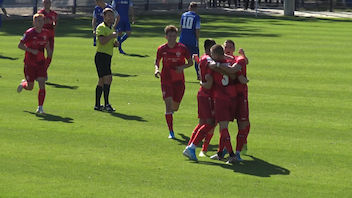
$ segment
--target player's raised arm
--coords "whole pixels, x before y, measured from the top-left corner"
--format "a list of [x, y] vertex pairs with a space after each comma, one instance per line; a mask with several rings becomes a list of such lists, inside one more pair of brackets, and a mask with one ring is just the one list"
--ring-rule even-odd
[[244, 50], [241, 48], [240, 48], [238, 52], [246, 61], [246, 65], [250, 64], [249, 63], [249, 61], [245, 54]]

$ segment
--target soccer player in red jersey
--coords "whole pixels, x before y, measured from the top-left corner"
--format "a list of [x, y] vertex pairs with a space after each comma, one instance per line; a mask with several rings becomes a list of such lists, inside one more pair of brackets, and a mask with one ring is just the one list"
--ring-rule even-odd
[[[198, 107], [198, 112], [199, 124], [195, 128], [189, 141], [188, 145], [183, 152], [185, 156], [192, 160], [197, 161], [196, 155], [195, 154], [195, 150], [197, 145], [202, 139], [206, 138], [205, 142], [203, 145], [204, 148], [204, 144], [208, 144], [213, 134], [215, 124], [214, 122], [213, 107], [212, 90], [213, 80], [212, 75], [213, 71], [207, 66], [209, 61], [211, 60], [210, 55], [210, 48], [216, 44], [214, 40], [210, 39], [206, 39], [204, 43], [205, 54], [201, 58], [199, 65], [200, 83], [201, 86], [199, 90], [197, 95]], [[202, 150], [199, 156], [205, 156], [204, 152], [207, 152]]]
[[[248, 100], [248, 88], [247, 84], [241, 81], [235, 80], [235, 83], [237, 87], [237, 90], [239, 90], [239, 96], [235, 99], [238, 104], [238, 109], [236, 113], [235, 117], [237, 121], [238, 128], [237, 141], [236, 152], [241, 151], [245, 155], [248, 149], [247, 144], [247, 139], [250, 129], [249, 115]], [[235, 43], [231, 40], [227, 40], [224, 42], [225, 54], [232, 56], [241, 67], [241, 71], [239, 75], [247, 78], [246, 67], [247, 69], [248, 60], [243, 49], [241, 47], [238, 52], [241, 56], [234, 56], [233, 54], [235, 50]]]
[[[37, 113], [44, 113], [43, 106], [44, 101], [46, 93], [45, 88], [45, 83], [47, 76], [47, 66], [51, 58], [52, 54], [51, 48], [49, 46], [49, 42], [50, 32], [43, 28], [44, 22], [44, 15], [40, 14], [35, 14], [33, 17], [33, 28], [28, 29], [25, 33], [23, 37], [17, 47], [25, 51], [24, 68], [25, 79], [20, 84], [17, 89], [17, 92], [21, 92], [23, 88], [24, 89], [29, 91], [33, 89], [34, 85], [34, 80], [37, 80], [39, 85], [38, 104]], [[44, 53], [44, 47], [47, 53], [47, 58], [45, 58]]]
[[[165, 118], [169, 129], [169, 138], [174, 140], [173, 121], [173, 112], [177, 111], [184, 94], [185, 87], [183, 70], [193, 65], [193, 62], [188, 50], [184, 45], [176, 41], [177, 37], [177, 33], [178, 29], [174, 25], [169, 25], [164, 28], [165, 36], [168, 42], [158, 47], [156, 59], [155, 64], [155, 72], [154, 74], [156, 78], [161, 77], [161, 85], [162, 93], [166, 108]], [[162, 70], [160, 74], [159, 68], [160, 62], [162, 58]]]
[[[43, 8], [37, 12], [45, 16], [44, 22], [44, 26], [43, 27], [48, 30], [49, 30], [50, 33], [49, 44], [50, 47], [53, 53], [54, 49], [54, 45], [55, 29], [57, 25], [58, 17], [57, 13], [55, 11], [51, 10], [51, 0], [42, 0], [43, 6]], [[49, 67], [50, 63], [48, 66]]]
[[[229, 133], [228, 130], [228, 125], [230, 121], [233, 121], [233, 113], [235, 107], [231, 101], [231, 97], [236, 96], [236, 90], [234, 85], [230, 84], [230, 80], [230, 76], [221, 73], [214, 69], [213, 78], [213, 89], [214, 107], [215, 119], [218, 124], [219, 122], [220, 132], [220, 137], [219, 146], [217, 154], [211, 156], [211, 159], [222, 159], [222, 153], [225, 147], [230, 155], [230, 159], [236, 157], [233, 151]], [[211, 58], [218, 63], [215, 65], [218, 66], [222, 63], [228, 64], [232, 64], [232, 60], [226, 59], [222, 45], [214, 45], [211, 49]], [[236, 76], [231, 76], [233, 79]]]
[[[246, 76], [246, 62], [247, 62], [245, 58], [241, 56], [236, 57], [234, 64], [230, 66], [225, 64], [217, 64], [217, 67], [214, 66], [214, 64], [209, 64], [209, 67], [215, 69], [220, 72], [231, 76], [232, 78], [229, 79], [230, 84], [234, 86], [236, 94], [229, 94], [230, 96], [231, 104], [233, 105], [232, 118], [237, 120], [238, 125], [238, 129], [236, 149], [236, 153], [234, 157], [229, 157], [228, 163], [233, 163], [237, 161], [242, 161], [240, 154], [241, 151], [249, 132], [249, 124], [248, 101], [248, 89], [246, 83], [248, 83]], [[214, 159], [219, 157], [214, 155]]]

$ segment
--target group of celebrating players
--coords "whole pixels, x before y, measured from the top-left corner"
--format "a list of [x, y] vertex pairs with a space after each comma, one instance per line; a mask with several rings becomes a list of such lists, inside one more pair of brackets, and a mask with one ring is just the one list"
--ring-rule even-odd
[[[195, 150], [197, 145], [204, 139], [202, 149], [198, 156], [205, 157], [209, 143], [213, 135], [215, 126], [219, 124], [220, 135], [219, 146], [216, 154], [211, 156], [210, 159], [220, 160], [224, 160], [226, 152], [230, 155], [226, 163], [233, 163], [242, 161], [241, 152], [246, 154], [247, 148], [247, 139], [250, 128], [248, 104], [248, 93], [246, 67], [248, 60], [243, 50], [239, 50], [239, 56], [234, 56], [235, 48], [235, 43], [231, 40], [226, 40], [223, 45], [219, 45], [212, 39], [206, 39], [204, 43], [204, 48], [205, 54], [198, 58], [199, 50], [198, 45], [199, 41], [200, 17], [196, 14], [197, 4], [192, 1], [189, 6], [189, 11], [183, 14], [180, 22], [181, 32], [180, 41], [176, 42], [178, 29], [172, 25], [166, 26], [164, 30], [167, 41], [168, 42], [158, 47], [155, 65], [155, 77], [161, 77], [161, 85], [162, 93], [166, 108], [165, 117], [169, 130], [169, 138], [174, 140], [175, 136], [173, 126], [173, 113], [177, 111], [185, 91], [185, 84], [183, 70], [193, 65], [194, 59], [197, 77], [200, 81], [200, 88], [197, 95], [198, 107], [198, 114], [199, 122], [195, 128], [187, 145], [182, 154], [194, 161], [198, 161]], [[235, 119], [237, 120], [238, 131], [236, 139], [236, 149], [234, 153], [228, 129], [229, 122]], [[158, 71], [161, 59], [163, 64], [162, 71]]]
[[[161, 89], [166, 108], [165, 115], [166, 122], [169, 129], [169, 138], [174, 140], [173, 119], [173, 113], [178, 110], [185, 91], [185, 81], [183, 70], [192, 66], [194, 60], [197, 77], [200, 81], [200, 88], [197, 95], [199, 123], [194, 129], [187, 146], [182, 154], [194, 161], [198, 161], [195, 151], [197, 145], [204, 140], [201, 152], [199, 153], [199, 157], [205, 157], [209, 143], [213, 135], [215, 126], [219, 123], [220, 138], [217, 153], [209, 158], [219, 160], [224, 160], [225, 153], [230, 154], [227, 163], [242, 161], [240, 153], [247, 151], [247, 139], [250, 129], [248, 105], [248, 93], [246, 67], [248, 60], [243, 50], [239, 49], [239, 56], [235, 56], [235, 43], [231, 40], [226, 40], [223, 45], [218, 45], [213, 39], [205, 39], [204, 44], [205, 54], [199, 59], [200, 16], [196, 13], [198, 4], [191, 1], [188, 11], [183, 14], [180, 21], [181, 33], [179, 42], [176, 41], [178, 30], [174, 25], [167, 25], [164, 30], [167, 42], [158, 47], [155, 64], [155, 77], [161, 78]], [[131, 34], [131, 28], [128, 19], [128, 10], [134, 5], [129, 1], [115, 0], [112, 7], [101, 0], [96, 0], [97, 5], [94, 10], [92, 24], [94, 38], [94, 43], [97, 47], [97, 52], [95, 56], [95, 63], [99, 79], [96, 89], [96, 101], [94, 109], [99, 111], [106, 110], [110, 112], [115, 110], [109, 103], [109, 95], [112, 78], [111, 67], [111, 60], [114, 47], [119, 47], [120, 54], [125, 54], [121, 47], [121, 43]], [[37, 113], [44, 113], [43, 106], [45, 95], [45, 82], [47, 78], [47, 70], [51, 62], [54, 46], [55, 29], [57, 22], [57, 14], [50, 9], [51, 0], [43, 0], [43, 9], [33, 16], [33, 28], [28, 29], [17, 47], [25, 51], [24, 68], [25, 79], [18, 86], [17, 91], [32, 90], [34, 85], [34, 80], [38, 81], [39, 87]], [[229, 121], [237, 120], [238, 131], [235, 151], [233, 150], [228, 129]], [[103, 92], [104, 94], [105, 106], [100, 105], [100, 99]], [[162, 72], [158, 71], [162, 59]], [[127, 12], [127, 19], [119, 20], [126, 17]], [[44, 48], [47, 54], [45, 58]], [[117, 11], [119, 7], [123, 10]], [[126, 32], [123, 36], [122, 31]]]

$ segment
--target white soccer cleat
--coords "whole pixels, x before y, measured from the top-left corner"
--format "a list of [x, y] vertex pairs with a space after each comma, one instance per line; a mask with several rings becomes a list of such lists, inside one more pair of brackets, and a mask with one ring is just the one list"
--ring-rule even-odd
[[224, 158], [219, 157], [218, 154], [215, 154], [211, 156], [210, 159], [215, 160], [221, 160]]
[[20, 84], [19, 84], [17, 88], [17, 92], [20, 93], [23, 89], [22, 83], [26, 81], [23, 79]]
[[208, 152], [206, 151], [200, 151], [199, 156], [200, 157], [207, 157], [206, 153]]
[[190, 148], [192, 147], [187, 146], [183, 152], [183, 155], [187, 157], [191, 160], [195, 161], [199, 161], [198, 160], [195, 153], [195, 149]]
[[42, 106], [38, 106], [37, 110], [36, 111], [37, 114], [45, 114], [45, 113]]

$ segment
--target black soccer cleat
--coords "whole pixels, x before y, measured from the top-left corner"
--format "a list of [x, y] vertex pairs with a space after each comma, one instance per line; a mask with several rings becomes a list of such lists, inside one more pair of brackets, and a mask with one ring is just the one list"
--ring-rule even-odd
[[100, 106], [94, 106], [94, 110], [98, 111], [102, 111], [104, 108], [104, 106], [102, 105], [98, 105]]
[[109, 112], [114, 112], [115, 110], [110, 104], [106, 104], [108, 105], [105, 105], [104, 109]]

